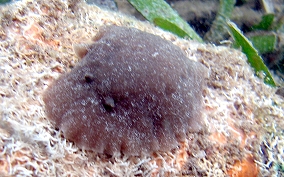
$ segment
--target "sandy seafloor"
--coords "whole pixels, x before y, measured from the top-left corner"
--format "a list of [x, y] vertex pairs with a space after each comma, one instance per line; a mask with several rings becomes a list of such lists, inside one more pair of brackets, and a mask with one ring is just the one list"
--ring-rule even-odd
[[[284, 98], [275, 94], [276, 88], [272, 88], [264, 84], [262, 80], [256, 77], [246, 61], [246, 57], [239, 51], [228, 48], [202, 44], [180, 38], [159, 29], [146, 22], [142, 22], [122, 14], [103, 10], [95, 6], [89, 6], [80, 1], [54, 1], [50, 0], [42, 1], [23, 0], [10, 5], [0, 7], [0, 97], [1, 101], [0, 113], [1, 117], [0, 128], [0, 176], [283, 176], [284, 164], [284, 141], [283, 132]], [[122, 155], [110, 156], [80, 149], [73, 143], [65, 139], [62, 135], [46, 117], [42, 97], [44, 90], [60, 75], [69, 71], [79, 60], [72, 48], [73, 44], [86, 42], [97, 33], [101, 25], [113, 25], [132, 27], [160, 36], [172, 42], [183, 50], [189, 59], [200, 62], [210, 70], [210, 75], [206, 81], [206, 86], [203, 92], [204, 102], [203, 116], [206, 124], [203, 131], [198, 133], [188, 133], [186, 141], [181, 144], [170, 152], [157, 152], [151, 155], [135, 156], [128, 156]]]

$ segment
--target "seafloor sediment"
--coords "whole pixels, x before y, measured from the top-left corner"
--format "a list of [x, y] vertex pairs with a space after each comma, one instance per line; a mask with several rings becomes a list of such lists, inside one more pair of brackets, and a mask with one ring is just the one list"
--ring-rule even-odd
[[[0, 133], [0, 176], [149, 176], [240, 176], [245, 173], [254, 176], [283, 176], [284, 142], [283, 131], [284, 99], [275, 94], [276, 89], [268, 86], [255, 76], [252, 70], [246, 61], [246, 57], [240, 52], [226, 47], [217, 47], [198, 43], [178, 38], [147, 23], [138, 21], [122, 14], [102, 10], [95, 6], [89, 6], [80, 1], [30, 1], [26, 0], [1, 7], [0, 24], [0, 69], [1, 79], [0, 86], [1, 112]], [[200, 62], [210, 70], [210, 75], [206, 82], [206, 87], [203, 92], [205, 107], [203, 113], [206, 124], [205, 130], [198, 133], [188, 133], [186, 141], [170, 152], [158, 152], [148, 156], [128, 156], [122, 155], [112, 156], [79, 149], [76, 145], [65, 139], [46, 117], [42, 95], [45, 89], [61, 74], [69, 71], [79, 60], [74, 53], [72, 45], [78, 43], [84, 43], [97, 33], [100, 26], [112, 24], [122, 26], [133, 27], [162, 37], [172, 42], [184, 50], [188, 58]]]

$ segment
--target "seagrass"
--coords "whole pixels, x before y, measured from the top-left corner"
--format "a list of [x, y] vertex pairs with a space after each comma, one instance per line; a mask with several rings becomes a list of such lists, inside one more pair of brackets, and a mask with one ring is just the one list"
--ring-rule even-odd
[[[284, 102], [282, 97], [275, 94], [276, 89], [266, 85], [254, 75], [253, 71], [246, 61], [246, 57], [239, 51], [225, 47], [218, 47], [179, 38], [167, 32], [161, 30], [146, 22], [142, 22], [119, 13], [103, 10], [95, 6], [90, 6], [80, 1], [70, 1], [56, 0], [36, 1], [25, 0], [15, 2], [10, 5], [0, 7], [0, 69], [1, 79], [0, 86], [1, 112], [0, 133], [0, 176], [145, 176], [223, 176], [241, 173], [239, 162], [249, 162], [250, 174], [262, 176], [276, 176], [282, 173], [280, 168], [276, 169], [277, 165], [283, 166], [283, 150], [284, 146], [283, 129]], [[172, 42], [183, 50], [189, 59], [200, 62], [210, 70], [210, 75], [206, 82], [206, 87], [203, 91], [205, 108], [203, 114], [206, 124], [206, 130], [198, 133], [188, 133], [185, 141], [171, 151], [162, 153], [158, 152], [148, 156], [132, 156], [118, 155], [110, 156], [80, 149], [73, 142], [66, 140], [60, 131], [47, 119], [42, 98], [42, 94], [51, 83], [62, 74], [71, 70], [79, 60], [73, 49], [73, 45], [92, 38], [98, 32], [98, 28], [103, 25], [114, 25], [132, 27], [157, 35]]]

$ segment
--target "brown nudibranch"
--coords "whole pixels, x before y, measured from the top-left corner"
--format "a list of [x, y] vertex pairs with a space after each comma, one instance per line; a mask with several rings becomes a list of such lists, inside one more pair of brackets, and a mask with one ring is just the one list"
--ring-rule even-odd
[[179, 142], [184, 140], [188, 131], [198, 131], [202, 126], [202, 90], [206, 71], [200, 63], [188, 59], [180, 48], [170, 42], [159, 37], [133, 28], [107, 26], [102, 28], [93, 40], [93, 43], [88, 46], [76, 48], [76, 52], [82, 59], [70, 72], [63, 75], [49, 86], [43, 96], [47, 117], [54, 122], [56, 127], [63, 131], [65, 137], [75, 142], [80, 148], [93, 150], [100, 153], [114, 154], [120, 152], [127, 155], [138, 155], [142, 153], [147, 154], [157, 151], [168, 151], [177, 146]]

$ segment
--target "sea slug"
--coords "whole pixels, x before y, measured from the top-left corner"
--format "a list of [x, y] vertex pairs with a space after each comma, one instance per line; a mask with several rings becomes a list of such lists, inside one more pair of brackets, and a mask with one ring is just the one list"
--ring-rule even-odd
[[61, 76], [50, 85], [43, 95], [47, 116], [63, 133], [66, 138], [72, 140], [80, 148], [93, 150], [99, 153], [113, 154], [118, 153], [129, 155], [149, 154], [156, 151], [167, 151], [177, 147], [178, 143], [184, 140], [188, 131], [198, 131], [202, 126], [202, 90], [206, 73], [205, 67], [200, 63], [189, 60], [181, 49], [170, 42], [152, 34], [146, 33], [134, 28], [130, 28], [114, 26], [106, 26], [101, 28], [91, 44], [80, 48], [76, 48], [76, 52], [82, 59], [70, 72]]

